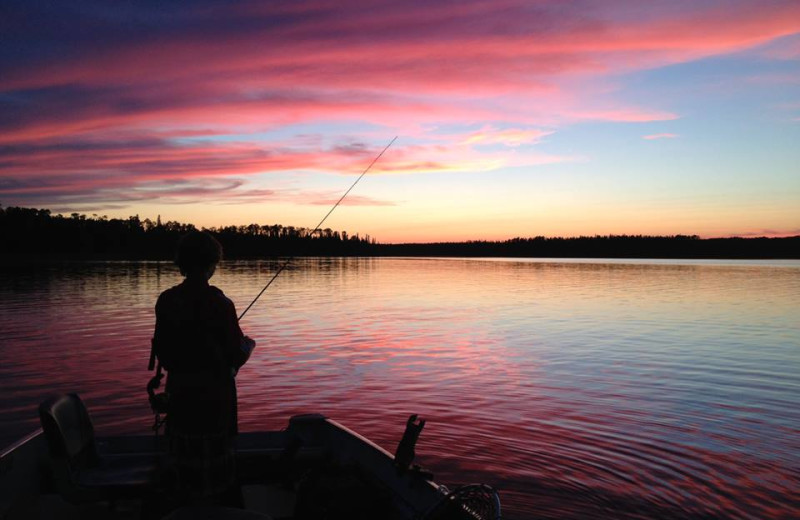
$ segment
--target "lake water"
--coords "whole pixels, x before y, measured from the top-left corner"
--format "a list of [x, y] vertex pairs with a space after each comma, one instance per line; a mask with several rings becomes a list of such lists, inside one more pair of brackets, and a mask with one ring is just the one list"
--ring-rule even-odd
[[[417, 460], [448, 486], [481, 481], [498, 488], [508, 518], [795, 518], [800, 516], [800, 281], [800, 262], [427, 259], [296, 259], [242, 320], [242, 328], [259, 342], [256, 352], [238, 376], [241, 430], [283, 428], [292, 414], [320, 411], [393, 451], [410, 412], [429, 420], [417, 448]], [[175, 268], [165, 263], [84, 263], [1, 271], [0, 280], [0, 438], [4, 446], [37, 426], [36, 405], [52, 392], [79, 391], [90, 408], [99, 434], [147, 433], [152, 420], [146, 400], [147, 362], [157, 294], [181, 280]], [[224, 263], [213, 280], [242, 310], [274, 272], [275, 261]]]

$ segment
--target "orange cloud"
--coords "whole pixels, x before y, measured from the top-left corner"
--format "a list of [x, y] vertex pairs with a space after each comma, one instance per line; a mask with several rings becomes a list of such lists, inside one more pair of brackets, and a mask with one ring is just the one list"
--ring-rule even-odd
[[482, 130], [472, 133], [465, 138], [463, 144], [501, 144], [507, 146], [515, 147], [525, 144], [533, 144], [538, 142], [544, 137], [555, 132], [536, 129], [513, 129], [498, 130], [491, 127], [484, 127]]

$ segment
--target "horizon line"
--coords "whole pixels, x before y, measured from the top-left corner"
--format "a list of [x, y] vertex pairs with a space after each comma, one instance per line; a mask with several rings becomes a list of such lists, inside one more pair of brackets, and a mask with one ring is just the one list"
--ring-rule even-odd
[[[515, 240], [552, 239], [611, 238], [690, 238], [702, 240], [739, 239], [747, 240], [752, 239], [767, 239], [796, 238], [800, 237], [800, 231], [781, 232], [776, 230], [763, 230], [761, 234], [752, 232], [739, 234], [717, 235], [711, 236], [705, 235], [680, 233], [668, 234], [654, 234], [639, 233], [633, 234], [623, 233], [563, 235], [543, 235], [515, 236], [501, 239], [475, 238], [460, 240], [405, 241], [399, 242], [383, 242], [366, 232], [364, 236], [373, 238], [378, 245], [420, 245], [443, 244], [462, 244], [476, 242], [490, 242], [501, 243]], [[50, 208], [38, 208], [19, 206], [13, 206], [3, 207], [0, 203], [0, 211], [5, 211], [13, 208], [38, 211], [47, 211], [50, 217], [73, 218], [74, 214], [85, 219], [97, 221], [108, 220], [128, 220], [135, 218], [142, 222], [147, 221], [161, 224], [161, 217], [159, 213], [154, 221], [148, 217], [142, 218], [138, 214], [130, 215], [126, 218], [120, 217], [109, 218], [105, 215], [92, 214], [91, 216], [75, 211], [67, 215], [61, 212], [54, 213]], [[247, 224], [230, 224], [218, 226], [198, 226], [191, 222], [182, 222], [175, 220], [167, 220], [166, 222], [187, 226], [191, 226], [199, 230], [213, 231], [226, 227], [246, 227], [252, 225], [261, 227], [275, 225], [285, 228], [304, 229], [308, 231], [309, 227], [279, 224], [261, 224], [254, 222]], [[362, 236], [361, 232], [348, 233], [349, 236]]]

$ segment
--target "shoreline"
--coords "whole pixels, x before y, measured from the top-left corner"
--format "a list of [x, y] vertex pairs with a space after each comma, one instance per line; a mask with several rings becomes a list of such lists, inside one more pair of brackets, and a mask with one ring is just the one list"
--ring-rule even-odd
[[[367, 255], [302, 255], [260, 256], [240, 256], [223, 258], [223, 262], [253, 261], [276, 261], [288, 258], [305, 259], [334, 259], [367, 258], [403, 259], [484, 260], [488, 261], [501, 260], [564, 263], [622, 263], [628, 261], [635, 263], [646, 262], [664, 262], [681, 261], [694, 262], [719, 261], [723, 262], [772, 261], [800, 261], [800, 255], [792, 256], [620, 256], [533, 256], [511, 255], [428, 255], [424, 254], [406, 255], [377, 254]], [[0, 257], [0, 267], [23, 267], [88, 264], [122, 263], [173, 264], [173, 259], [167, 258], [117, 257], [69, 255], [66, 256], [4, 255]]]

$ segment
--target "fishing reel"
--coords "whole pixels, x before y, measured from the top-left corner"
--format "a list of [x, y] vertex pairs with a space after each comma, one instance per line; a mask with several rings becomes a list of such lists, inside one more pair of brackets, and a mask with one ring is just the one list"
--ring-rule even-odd
[[147, 385], [147, 389], [148, 397], [151, 408], [155, 414], [166, 414], [168, 410], [169, 398], [168, 394], [165, 392], [160, 392], [156, 393], [156, 391], [160, 386], [163, 375], [159, 365], [159, 369], [157, 372], [150, 380]]
[[154, 413], [159, 414], [167, 414], [169, 401], [167, 392], [162, 392], [149, 397], [150, 405]]

